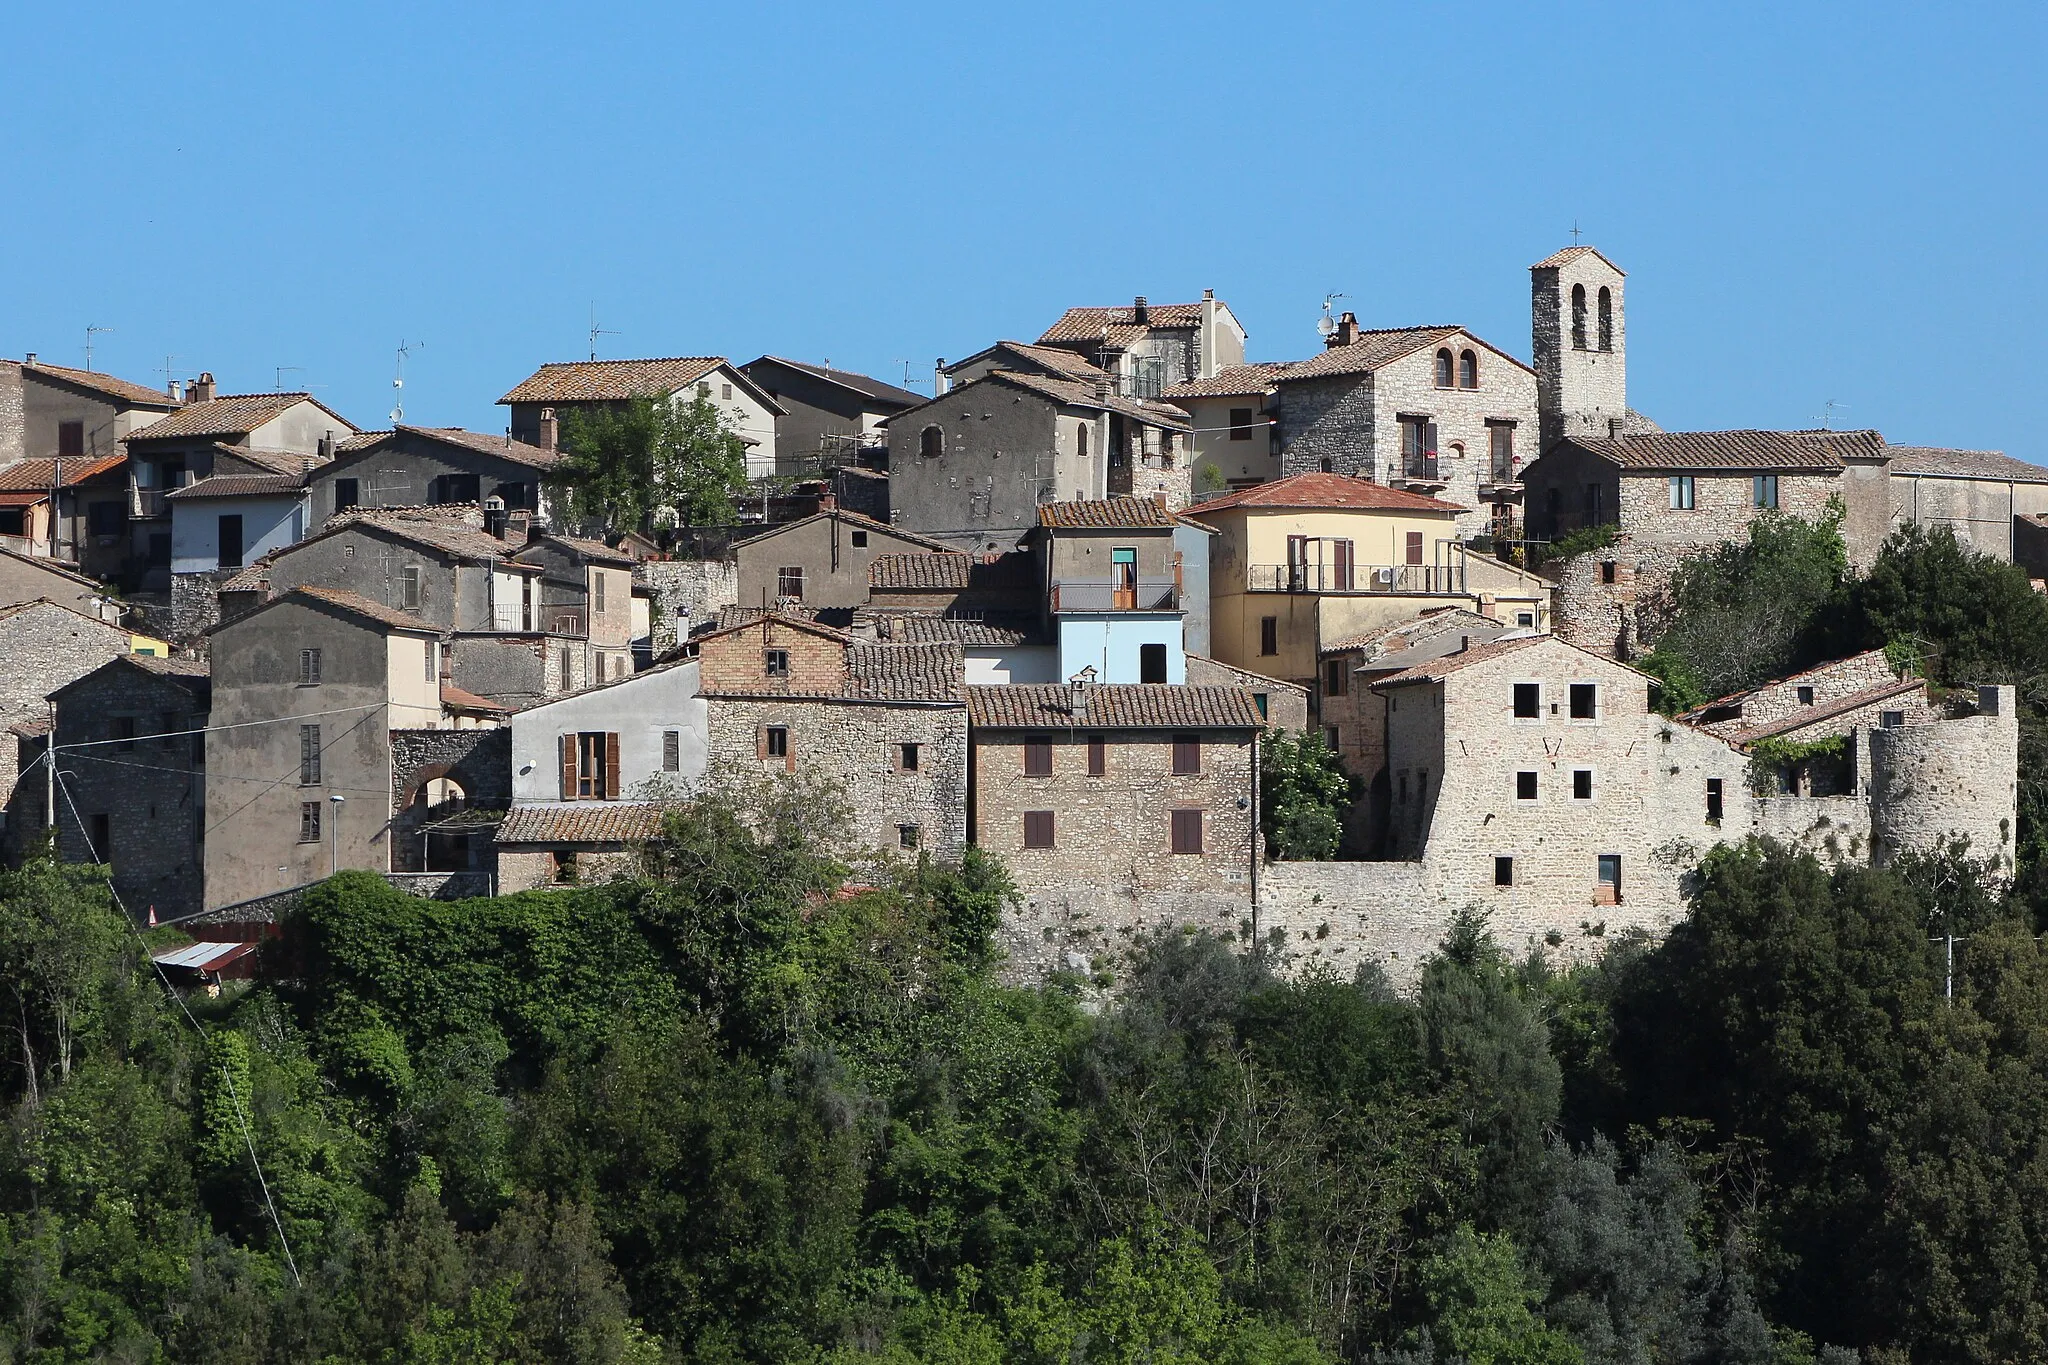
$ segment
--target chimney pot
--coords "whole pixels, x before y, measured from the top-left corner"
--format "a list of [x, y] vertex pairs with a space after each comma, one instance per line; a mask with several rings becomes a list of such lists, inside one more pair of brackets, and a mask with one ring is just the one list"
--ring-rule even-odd
[[1203, 301], [1213, 301], [1214, 297], [1214, 293], [1213, 289], [1205, 288], [1202, 295]]
[[25, 363], [29, 365], [35, 365], [38, 360], [38, 355], [34, 352], [27, 352], [25, 358]]
[[836, 495], [830, 492], [820, 492], [817, 496], [817, 506], [820, 511], [831, 511], [836, 509]]
[[945, 372], [945, 359], [941, 357], [935, 360], [933, 387], [933, 397], [941, 396], [947, 392], [947, 382]]
[[1094, 384], [1095, 397], [1101, 401], [1106, 401], [1112, 397], [1114, 392], [1114, 379], [1107, 375], [1096, 377]]
[[214, 375], [210, 372], [202, 372], [192, 384], [191, 402], [209, 402], [214, 400], [216, 389]]
[[1135, 296], [1133, 312], [1135, 325], [1149, 325], [1149, 310], [1146, 296]]
[[552, 452], [558, 448], [559, 430], [557, 417], [553, 408], [543, 408], [540, 414], [538, 440], [539, 447]]

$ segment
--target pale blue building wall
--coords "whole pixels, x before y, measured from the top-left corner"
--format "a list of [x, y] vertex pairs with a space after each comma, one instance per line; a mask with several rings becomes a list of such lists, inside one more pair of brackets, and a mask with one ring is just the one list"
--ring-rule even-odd
[[1055, 619], [1058, 636], [1060, 680], [1070, 679], [1084, 667], [1094, 667], [1098, 683], [1140, 683], [1140, 645], [1157, 642], [1166, 646], [1167, 683], [1184, 684], [1186, 680], [1186, 647], [1181, 613], [1120, 611], [1112, 613], [1063, 613]]
[[242, 518], [242, 564], [248, 564], [261, 555], [296, 543], [305, 536], [304, 497], [302, 492], [278, 497], [239, 497], [172, 500], [172, 571], [179, 574], [209, 572], [219, 569], [219, 516], [238, 515]]

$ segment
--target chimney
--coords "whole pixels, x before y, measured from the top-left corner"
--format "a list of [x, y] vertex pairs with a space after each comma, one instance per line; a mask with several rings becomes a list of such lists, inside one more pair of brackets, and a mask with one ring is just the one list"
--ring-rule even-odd
[[1468, 651], [1471, 646], [1471, 637], [1468, 633], [1460, 636], [1460, 642], [1459, 647], [1455, 652], [1458, 654], [1462, 654]]
[[501, 539], [512, 545], [524, 545], [530, 538], [532, 516], [530, 512], [523, 510], [512, 510], [505, 513]]
[[1355, 313], [1346, 310], [1340, 316], [1338, 324], [1326, 340], [1326, 346], [1333, 347], [1346, 346], [1356, 344], [1361, 336]]
[[197, 403], [209, 402], [214, 400], [216, 393], [215, 379], [211, 372], [202, 372], [191, 386], [191, 401]]
[[945, 372], [945, 359], [941, 357], [935, 360], [933, 387], [933, 397], [941, 396], [948, 391], [947, 378]]
[[1199, 378], [1213, 378], [1221, 368], [1216, 345], [1217, 307], [1212, 289], [1204, 288], [1202, 295], [1199, 330], [1197, 339]]
[[25, 358], [25, 364], [33, 366], [37, 364], [38, 358], [37, 353], [33, 352], [27, 352]]
[[1114, 377], [1106, 374], [1096, 378], [1094, 382], [1094, 395], [1097, 400], [1106, 402], [1114, 396], [1115, 386]]
[[324, 463], [330, 461], [334, 458], [336, 445], [334, 432], [330, 429], [316, 444], [316, 455], [319, 461]]
[[822, 491], [817, 496], [817, 508], [821, 513], [836, 510], [837, 503], [835, 493]]
[[543, 408], [540, 414], [537, 443], [541, 449], [552, 451], [558, 448], [559, 428], [554, 408]]
[[1146, 296], [1136, 296], [1134, 300], [1133, 315], [1133, 320], [1136, 325], [1143, 326], [1149, 325], [1149, 311]]
[[1077, 723], [1085, 720], [1090, 692], [1098, 674], [1093, 666], [1086, 666], [1069, 680], [1070, 699], [1070, 718]]
[[170, 380], [168, 386], [168, 396], [173, 403], [182, 404], [184, 400], [184, 382], [177, 380]]
[[484, 532], [491, 537], [502, 540], [509, 520], [503, 498], [494, 494], [485, 498], [482, 507]]

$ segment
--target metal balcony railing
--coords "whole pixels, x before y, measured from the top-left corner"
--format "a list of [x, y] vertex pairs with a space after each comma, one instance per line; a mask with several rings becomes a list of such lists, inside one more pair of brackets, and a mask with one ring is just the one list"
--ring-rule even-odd
[[1433, 452], [1421, 454], [1407, 454], [1402, 461], [1402, 477], [1413, 480], [1431, 482], [1441, 482], [1440, 461], [1438, 455]]
[[165, 498], [166, 490], [142, 488], [131, 484], [131, 495], [130, 516], [136, 518], [160, 518], [169, 514]]
[[516, 633], [530, 631], [531, 626], [520, 603], [500, 603], [493, 606], [492, 619], [492, 629], [499, 632]]
[[1247, 589], [1253, 592], [1434, 594], [1464, 592], [1463, 565], [1335, 565], [1310, 563], [1290, 565], [1251, 565], [1248, 570]]
[[1173, 582], [1154, 580], [1127, 582], [1104, 580], [1060, 580], [1053, 584], [1052, 611], [1057, 612], [1170, 611], [1179, 609], [1179, 589]]

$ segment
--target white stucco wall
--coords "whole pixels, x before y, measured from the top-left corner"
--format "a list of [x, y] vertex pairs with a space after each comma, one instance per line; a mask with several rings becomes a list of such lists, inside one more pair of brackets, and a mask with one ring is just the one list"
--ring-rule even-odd
[[[512, 717], [513, 798], [518, 802], [549, 802], [561, 800], [560, 735], [585, 731], [616, 732], [620, 737], [620, 778], [625, 799], [631, 799], [653, 778], [692, 782], [701, 777], [707, 766], [708, 726], [706, 703], [699, 693], [699, 664], [695, 660], [637, 674], [611, 685], [590, 689], [529, 708]], [[680, 767], [676, 773], [663, 770], [664, 733], [679, 731]]]

